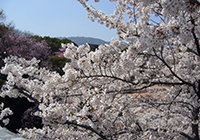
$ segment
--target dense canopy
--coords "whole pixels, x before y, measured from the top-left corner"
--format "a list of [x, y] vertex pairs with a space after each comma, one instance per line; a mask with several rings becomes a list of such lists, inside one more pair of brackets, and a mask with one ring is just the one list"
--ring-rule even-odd
[[[199, 43], [200, 33], [200, 1], [194, 0], [118, 0], [113, 14], [107, 15], [103, 12], [87, 5], [87, 0], [78, 0], [86, 10], [90, 19], [106, 26], [111, 29], [116, 29], [119, 38], [114, 38], [110, 44], [101, 44], [95, 51], [91, 51], [88, 44], [82, 45], [78, 47], [71, 43], [67, 44], [66, 49], [63, 56], [71, 61], [66, 63], [63, 69], [64, 73], [62, 76], [47, 69], [38, 67], [39, 61], [34, 58], [30, 60], [16, 57], [8, 57], [4, 60], [6, 65], [2, 68], [1, 72], [8, 75], [6, 84], [1, 89], [1, 96], [17, 97], [22, 96], [27, 98], [38, 105], [38, 109], [33, 111], [33, 114], [41, 117], [44, 124], [42, 128], [27, 128], [19, 130], [20, 135], [29, 139], [128, 139], [171, 139], [175, 140], [182, 139], [199, 140], [200, 75], [200, 47]], [[10, 114], [10, 110], [6, 112]]]

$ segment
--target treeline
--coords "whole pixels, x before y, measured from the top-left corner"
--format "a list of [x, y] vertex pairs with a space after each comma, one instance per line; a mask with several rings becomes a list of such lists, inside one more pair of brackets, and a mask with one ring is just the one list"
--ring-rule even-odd
[[66, 58], [57, 56], [55, 53], [56, 52], [60, 52], [61, 47], [61, 43], [67, 44], [68, 43], [74, 43], [77, 47], [77, 44], [66, 38], [65, 39], [61, 39], [53, 37], [45, 36], [44, 37], [36, 35], [34, 35], [30, 36], [30, 37], [38, 41], [39, 42], [45, 41], [49, 47], [50, 47], [52, 52], [53, 52], [53, 55], [51, 60], [53, 64], [54, 68], [53, 70], [56, 70], [59, 74], [63, 75], [64, 73], [62, 69], [64, 67], [65, 63], [71, 61], [67, 59]]
[[[5, 16], [3, 12], [4, 11], [0, 11], [0, 66], [1, 68], [4, 64], [3, 59], [11, 55], [25, 58], [29, 60], [33, 58], [34, 57], [39, 60], [40, 60], [40, 65], [41, 67], [45, 67], [51, 70], [56, 71], [62, 75], [63, 74], [62, 67], [63, 67], [65, 63], [69, 61], [65, 58], [56, 56], [55, 52], [59, 52], [61, 47], [61, 43], [68, 44], [66, 43], [71, 43], [72, 41], [66, 38], [65, 39], [61, 39], [53, 37], [45, 36], [44, 37], [37, 35], [33, 35], [29, 33], [16, 30], [12, 24], [5, 24]], [[76, 45], [74, 42], [73, 43]]]
[[[42, 37], [37, 35], [32, 35], [34, 36], [30, 36], [40, 42], [44, 40], [47, 42], [48, 46], [50, 46], [52, 51], [55, 52], [59, 51], [60, 47], [61, 47], [61, 43], [68, 44], [66, 43], [71, 43], [72, 41], [66, 38], [65, 39], [61, 39], [53, 37], [46, 36]], [[73, 43], [77, 46], [77, 45], [74, 41]]]

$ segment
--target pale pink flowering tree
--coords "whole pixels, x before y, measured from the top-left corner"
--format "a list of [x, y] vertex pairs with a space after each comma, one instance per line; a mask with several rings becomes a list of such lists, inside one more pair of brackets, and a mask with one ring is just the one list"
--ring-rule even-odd
[[3, 63], [3, 59], [6, 57], [11, 55], [25, 58], [29, 60], [33, 58], [34, 57], [40, 60], [41, 60], [40, 65], [40, 66], [45, 67], [49, 67], [47, 68], [53, 69], [51, 59], [53, 55], [53, 53], [48, 45], [44, 40], [40, 42], [36, 41], [35, 39], [29, 38], [23, 35], [18, 35], [14, 33], [11, 31], [1, 31], [4, 33], [1, 35], [0, 42], [0, 66], [1, 68], [4, 64]]
[[[112, 40], [111, 44], [100, 45], [93, 53], [88, 44], [77, 47], [73, 44], [68, 44], [63, 57], [70, 59], [70, 63], [67, 63], [63, 69], [65, 74], [61, 76], [55, 72], [52, 72], [43, 68], [38, 68], [38, 62], [36, 59], [28, 60], [16, 57], [9, 57], [5, 59], [6, 66], [2, 68], [1, 73], [8, 74], [7, 83], [2, 88], [1, 97], [7, 95], [11, 97], [25, 96], [31, 101], [39, 103], [39, 110], [33, 114], [43, 117], [43, 129], [19, 129], [21, 136], [31, 139], [141, 139], [182, 139], [199, 140], [200, 74], [200, 47], [199, 43], [200, 33], [200, 2], [195, 0], [119, 0], [113, 14], [108, 15], [87, 5], [84, 0], [78, 0], [86, 9], [91, 20], [104, 24], [111, 29], [116, 29], [119, 37]], [[155, 21], [153, 15], [157, 18]], [[127, 16], [129, 20], [125, 20]], [[24, 75], [28, 75], [25, 79]], [[124, 39], [126, 43], [122, 42]]]

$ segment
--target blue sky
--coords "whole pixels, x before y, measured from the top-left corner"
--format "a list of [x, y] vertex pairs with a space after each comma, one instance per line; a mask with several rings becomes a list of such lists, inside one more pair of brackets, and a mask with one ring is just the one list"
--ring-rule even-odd
[[[107, 28], [103, 25], [101, 25], [96, 22], [91, 22], [87, 17], [86, 10], [82, 6], [77, 0], [0, 0], [0, 9], [4, 10], [8, 22], [13, 22], [16, 29], [23, 31], [28, 31], [34, 34], [42, 36], [61, 37], [82, 36], [89, 37], [93, 37], [102, 39], [106, 41], [111, 41], [112, 38], [117, 36], [115, 30], [111, 30]], [[94, 0], [90, 0], [88, 4], [92, 4], [96, 9], [100, 9], [105, 12], [109, 14], [113, 12], [116, 3], [110, 2], [107, 0], [102, 0], [98, 3], [95, 3]]]

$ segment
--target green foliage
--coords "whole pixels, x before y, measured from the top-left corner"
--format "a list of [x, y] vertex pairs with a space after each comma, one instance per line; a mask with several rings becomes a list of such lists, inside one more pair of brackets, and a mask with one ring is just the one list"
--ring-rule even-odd
[[[61, 43], [68, 44], [66, 43], [70, 43], [73, 41], [66, 39], [68, 38], [62, 39], [61, 39], [53, 37], [53, 38], [48, 36], [40, 37], [42, 36], [35, 35], [31, 37], [39, 41], [45, 40], [47, 43], [50, 48], [51, 46], [51, 50], [54, 52], [60, 51], [59, 50], [60, 47], [61, 49]], [[76, 45], [74, 42], [73, 43]]]
[[52, 62], [53, 60], [53, 65], [59, 68], [57, 71], [60, 75], [63, 75], [64, 73], [62, 69], [65, 65], [66, 63], [70, 62], [70, 60], [64, 57], [62, 57], [54, 56]]
[[4, 80], [0, 78], [0, 89], [2, 86], [3, 85], [5, 84], [5, 80]]
[[6, 17], [3, 10], [0, 10], [0, 39], [5, 33], [6, 32], [14, 29], [14, 25], [11, 23], [5, 24]]

